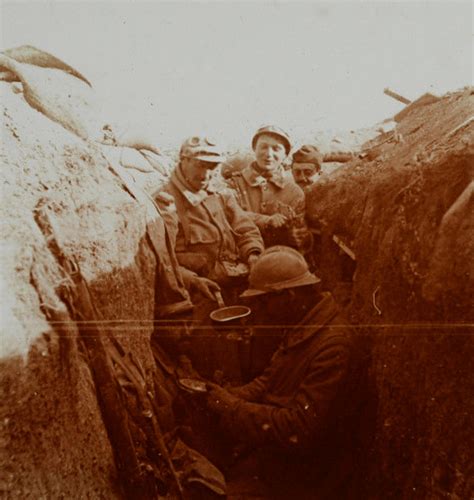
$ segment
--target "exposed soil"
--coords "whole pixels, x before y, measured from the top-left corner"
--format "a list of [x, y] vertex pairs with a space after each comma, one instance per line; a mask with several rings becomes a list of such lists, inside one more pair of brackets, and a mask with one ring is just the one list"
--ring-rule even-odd
[[365, 144], [361, 157], [341, 168], [315, 185], [309, 196], [308, 211], [312, 222], [322, 228], [324, 234], [338, 236], [356, 255], [356, 265], [351, 296], [347, 310], [354, 321], [367, 326], [364, 331], [373, 344], [373, 373], [378, 399], [376, 466], [373, 473], [385, 498], [468, 498], [473, 494], [472, 471], [468, 450], [474, 446], [469, 420], [473, 410], [474, 379], [470, 366], [474, 351], [472, 338], [474, 281], [472, 263], [474, 259], [474, 200], [472, 186], [474, 160], [473, 125], [474, 97], [472, 89], [465, 89], [408, 113], [394, 130]]
[[[149, 339], [153, 326], [155, 284], [154, 279], [155, 257], [144, 241], [147, 222], [159, 216], [143, 192], [139, 203], [112, 170], [101, 146], [85, 142], [33, 109], [8, 84], [1, 84], [4, 97], [1, 159], [4, 182], [1, 212], [2, 228], [2, 281], [4, 293], [0, 351], [2, 450], [0, 458], [1, 481], [0, 490], [12, 498], [111, 498], [121, 495], [114, 456], [100, 409], [93, 377], [74, 322], [57, 325], [49, 324], [44, 312], [47, 308], [67, 316], [66, 306], [56, 294], [65, 277], [36, 219], [38, 206], [46, 207], [51, 215], [55, 237], [64, 252], [76, 258], [83, 276], [90, 283], [96, 307], [104, 319], [121, 319], [117, 325], [107, 324], [126, 352], [132, 352], [143, 368], [149, 383], [153, 384], [154, 363], [149, 345]], [[164, 176], [135, 173], [142, 185], [154, 189]]]

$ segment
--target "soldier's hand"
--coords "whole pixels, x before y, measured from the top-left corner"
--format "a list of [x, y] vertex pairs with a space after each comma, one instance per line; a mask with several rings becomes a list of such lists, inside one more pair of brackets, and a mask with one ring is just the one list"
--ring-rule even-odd
[[192, 288], [193, 288], [199, 292], [204, 296], [212, 300], [215, 300], [215, 293], [220, 291], [220, 286], [215, 282], [209, 279], [199, 276], [195, 276], [192, 280], [190, 284]]
[[287, 223], [287, 219], [283, 214], [277, 213], [272, 215], [271, 215], [268, 220], [268, 225], [271, 227], [278, 228], [282, 227]]
[[308, 245], [310, 240], [311, 236], [309, 232], [306, 228], [296, 228], [292, 227], [289, 232], [289, 243], [293, 246], [297, 248], [301, 248]]
[[207, 404], [209, 408], [217, 413], [225, 411], [231, 408], [232, 405], [238, 401], [238, 398], [229, 393], [227, 390], [216, 384], [211, 382], [207, 382], [206, 385], [208, 391], [207, 394]]
[[248, 260], [248, 264], [250, 269], [252, 269], [253, 266], [258, 259], [259, 258], [259, 254], [255, 253], [253, 253], [249, 255]]

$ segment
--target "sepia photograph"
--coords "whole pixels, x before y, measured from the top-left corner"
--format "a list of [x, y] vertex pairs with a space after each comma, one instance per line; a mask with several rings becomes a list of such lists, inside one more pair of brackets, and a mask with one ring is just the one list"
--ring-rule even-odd
[[0, 0], [0, 78], [1, 128], [0, 497], [6, 499], [231, 500], [474, 500], [474, 140], [473, 3], [469, 1], [230, 1]]

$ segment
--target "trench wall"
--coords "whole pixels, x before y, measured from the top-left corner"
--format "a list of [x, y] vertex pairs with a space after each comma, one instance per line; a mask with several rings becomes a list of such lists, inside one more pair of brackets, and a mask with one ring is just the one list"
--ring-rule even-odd
[[2, 147], [1, 152], [3, 184], [2, 201], [2, 311], [0, 350], [0, 424], [1, 431], [0, 462], [0, 494], [13, 498], [111, 498], [122, 497], [113, 451], [106, 431], [86, 353], [81, 346], [76, 324], [72, 322], [57, 324], [48, 320], [44, 308], [52, 308], [67, 315], [67, 309], [56, 293], [64, 276], [36, 217], [40, 205], [50, 212], [55, 237], [67, 255], [74, 255], [91, 290], [95, 307], [125, 351], [132, 351], [151, 382], [154, 363], [149, 346], [149, 339], [153, 326], [155, 282], [155, 257], [145, 238], [146, 223], [158, 215], [151, 206], [138, 202], [109, 167], [109, 163], [99, 146], [84, 142], [28, 106], [20, 94], [14, 93], [11, 86], [2, 83]]
[[325, 234], [338, 236], [356, 254], [356, 266], [348, 312], [353, 321], [361, 325], [372, 347], [372, 377], [376, 395], [376, 431], [370, 478], [373, 498], [471, 498], [474, 492], [472, 462], [472, 414], [474, 407], [474, 378], [471, 367], [474, 354], [472, 297], [474, 290], [473, 270], [474, 254], [474, 214], [473, 168], [474, 163], [473, 90], [465, 89], [413, 111], [392, 131], [367, 144], [360, 157], [315, 186], [309, 196], [308, 211], [313, 224], [320, 226]]

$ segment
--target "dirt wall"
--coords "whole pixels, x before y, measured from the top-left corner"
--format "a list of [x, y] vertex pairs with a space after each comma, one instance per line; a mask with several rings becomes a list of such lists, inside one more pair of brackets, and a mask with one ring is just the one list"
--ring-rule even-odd
[[125, 352], [131, 352], [144, 371], [146, 380], [152, 386], [154, 361], [148, 344], [153, 325], [155, 298], [155, 256], [146, 239], [146, 225], [158, 215], [151, 202], [137, 200], [112, 169], [102, 146], [81, 140], [27, 105], [22, 96], [10, 85], [2, 83], [2, 147], [1, 151], [3, 186], [1, 213], [2, 229], [2, 330], [0, 346], [0, 422], [1, 430], [0, 475], [0, 492], [11, 498], [112, 498], [123, 495], [118, 482], [117, 461], [104, 420], [89, 359], [75, 322], [54, 323], [45, 311], [52, 311], [70, 320], [70, 312], [58, 295], [58, 289], [68, 284], [49, 236], [39, 222], [40, 208], [49, 214], [55, 241], [65, 253], [75, 258], [87, 283], [100, 321], [106, 320], [107, 329], [118, 341]]
[[373, 463], [374, 498], [470, 498], [474, 492], [472, 462], [468, 453], [474, 447], [471, 417], [474, 405], [474, 379], [470, 365], [474, 355], [472, 301], [474, 293], [473, 260], [474, 201], [472, 187], [474, 157], [473, 90], [465, 89], [408, 113], [394, 130], [367, 143], [360, 158], [343, 167], [314, 186], [308, 198], [308, 211], [313, 224], [321, 225], [326, 234], [338, 236], [355, 254], [357, 264], [348, 312], [354, 321], [362, 325], [373, 346], [373, 362], [372, 371], [378, 399], [376, 448]]
[[88, 367], [77, 348], [75, 340], [77, 332], [70, 331], [72, 338], [66, 341], [72, 346], [65, 354], [64, 349], [64, 340], [60, 340], [55, 332], [50, 331], [32, 348], [26, 360], [15, 358], [0, 363], [2, 441], [0, 494], [5, 498], [120, 498], [113, 454], [103, 423], [98, 405], [93, 381]]

